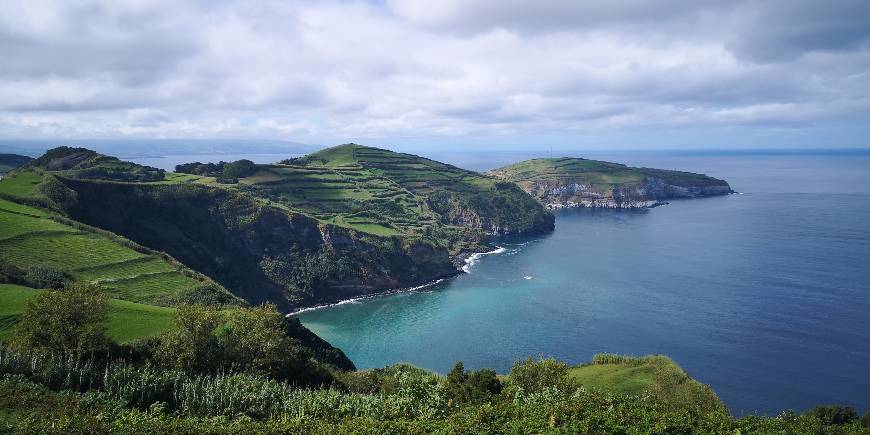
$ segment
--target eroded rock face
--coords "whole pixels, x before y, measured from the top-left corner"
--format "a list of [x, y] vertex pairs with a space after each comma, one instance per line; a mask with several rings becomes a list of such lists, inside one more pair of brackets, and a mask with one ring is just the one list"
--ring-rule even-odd
[[571, 208], [589, 208], [630, 209], [649, 208], [664, 204], [669, 199], [691, 198], [722, 195], [733, 193], [727, 183], [719, 185], [689, 186], [681, 186], [670, 184], [657, 177], [645, 177], [642, 182], [612, 187], [609, 191], [603, 188], [581, 183], [571, 180], [566, 180], [559, 182], [548, 181], [544, 182], [520, 182], [520, 186], [550, 209]]
[[[126, 183], [102, 183], [63, 178], [62, 185], [75, 195], [64, 210], [77, 220], [120, 234], [142, 245], [166, 252], [185, 264], [213, 278], [235, 294], [253, 303], [272, 302], [285, 310], [331, 302], [395, 288], [413, 287], [457, 273], [447, 249], [413, 238], [376, 236], [321, 222], [304, 215], [265, 205], [243, 195], [222, 189], [193, 185], [150, 185]], [[304, 276], [320, 274], [312, 288], [288, 298], [288, 293], [299, 286], [292, 275]], [[324, 263], [339, 264], [343, 267], [321, 267]]]
[[45, 164], [45, 169], [50, 171], [65, 170], [73, 168], [85, 161], [93, 157], [94, 152], [82, 151], [60, 157], [54, 158]]

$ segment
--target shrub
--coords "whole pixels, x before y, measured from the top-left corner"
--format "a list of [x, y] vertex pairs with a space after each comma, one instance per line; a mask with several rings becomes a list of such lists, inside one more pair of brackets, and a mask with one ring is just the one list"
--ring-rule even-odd
[[463, 362], [457, 362], [453, 369], [448, 374], [446, 378], [447, 396], [455, 403], [480, 403], [489, 400], [494, 394], [498, 394], [501, 390], [502, 386], [494, 371], [489, 369], [485, 369], [465, 372]]
[[233, 310], [227, 322], [219, 329], [217, 337], [223, 356], [234, 368], [242, 371], [259, 372], [274, 376], [294, 371], [304, 364], [305, 356], [299, 354], [298, 349], [292, 346], [289, 337], [283, 333], [282, 326], [283, 316], [273, 304], [255, 307]]
[[13, 264], [0, 260], [0, 283], [19, 284], [27, 284], [26, 276], [26, 272]]
[[515, 362], [512, 367], [510, 375], [510, 385], [516, 388], [520, 388], [527, 393], [539, 392], [547, 388], [554, 387], [563, 391], [567, 391], [576, 388], [574, 382], [568, 375], [568, 365], [551, 358], [536, 361], [530, 358], [524, 360]]
[[41, 288], [60, 289], [67, 285], [70, 280], [68, 276], [61, 270], [51, 265], [38, 265], [28, 268], [25, 277], [26, 282], [32, 287]]
[[858, 415], [855, 409], [851, 406], [831, 405], [825, 406], [818, 406], [809, 411], [808, 414], [816, 417], [824, 423], [831, 425], [841, 425], [850, 423], [853, 421], [858, 419]]
[[107, 349], [110, 342], [106, 335], [106, 326], [108, 315], [108, 301], [97, 284], [79, 283], [60, 290], [43, 291], [30, 300], [15, 329], [15, 342], [21, 347], [78, 354]]
[[179, 306], [173, 316], [175, 328], [163, 334], [156, 350], [156, 358], [164, 367], [198, 371], [206, 371], [213, 370], [219, 367], [220, 359], [219, 355], [220, 346], [214, 332], [222, 322], [220, 312], [212, 308], [200, 305], [187, 304]]

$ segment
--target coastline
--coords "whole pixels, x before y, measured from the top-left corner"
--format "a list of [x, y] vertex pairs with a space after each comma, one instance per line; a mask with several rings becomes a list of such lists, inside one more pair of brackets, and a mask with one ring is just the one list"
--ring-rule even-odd
[[372, 299], [392, 295], [411, 292], [434, 286], [446, 281], [460, 274], [458, 273], [451, 276], [438, 278], [417, 286], [392, 289], [385, 290], [341, 300], [334, 302], [318, 304], [313, 306], [301, 308], [286, 314], [285, 316], [293, 316], [302, 313], [355, 302], [368, 299]]
[[462, 265], [457, 268], [456, 272], [450, 275], [440, 277], [417, 286], [390, 289], [362, 295], [333, 302], [322, 303], [307, 307], [298, 308], [284, 315], [288, 317], [307, 312], [360, 301], [422, 290], [440, 284], [464, 273], [469, 273], [470, 268], [482, 257], [486, 255], [502, 253], [506, 250], [504, 247], [495, 246], [493, 250], [481, 252], [469, 252], [460, 254], [455, 257], [454, 262], [457, 263], [461, 262]]

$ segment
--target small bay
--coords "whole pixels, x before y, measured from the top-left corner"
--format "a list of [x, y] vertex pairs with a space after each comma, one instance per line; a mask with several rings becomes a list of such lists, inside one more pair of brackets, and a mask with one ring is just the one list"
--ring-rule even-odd
[[[344, 350], [359, 368], [379, 367], [405, 361], [443, 373], [460, 359], [470, 368], [491, 367], [504, 374], [518, 357], [550, 357], [581, 364], [597, 352], [670, 355], [695, 378], [711, 385], [734, 413], [774, 413], [787, 408], [802, 410], [820, 403], [847, 403], [865, 412], [870, 404], [870, 378], [866, 377], [870, 353], [870, 223], [870, 157], [866, 154], [770, 154], [748, 153], [695, 154], [674, 152], [666, 153], [591, 155], [587, 157], [647, 166], [701, 172], [729, 181], [739, 195], [681, 201], [643, 211], [559, 210], [554, 233], [538, 236], [495, 240], [505, 250], [478, 258], [467, 273], [429, 289], [348, 303], [300, 314], [300, 320], [317, 334]], [[486, 163], [460, 155], [433, 157], [472, 169], [486, 169]]]

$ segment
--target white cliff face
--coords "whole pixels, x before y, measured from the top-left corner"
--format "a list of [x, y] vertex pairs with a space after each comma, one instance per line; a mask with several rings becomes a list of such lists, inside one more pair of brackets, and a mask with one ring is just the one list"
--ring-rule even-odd
[[571, 208], [641, 209], [666, 204], [665, 199], [688, 198], [721, 195], [733, 193], [728, 185], [687, 186], [678, 186], [670, 184], [659, 178], [653, 177], [645, 177], [641, 183], [614, 187], [611, 191], [603, 191], [599, 188], [584, 184], [570, 181], [559, 183], [549, 182], [538, 182], [525, 185], [524, 189], [543, 203], [550, 209]]

